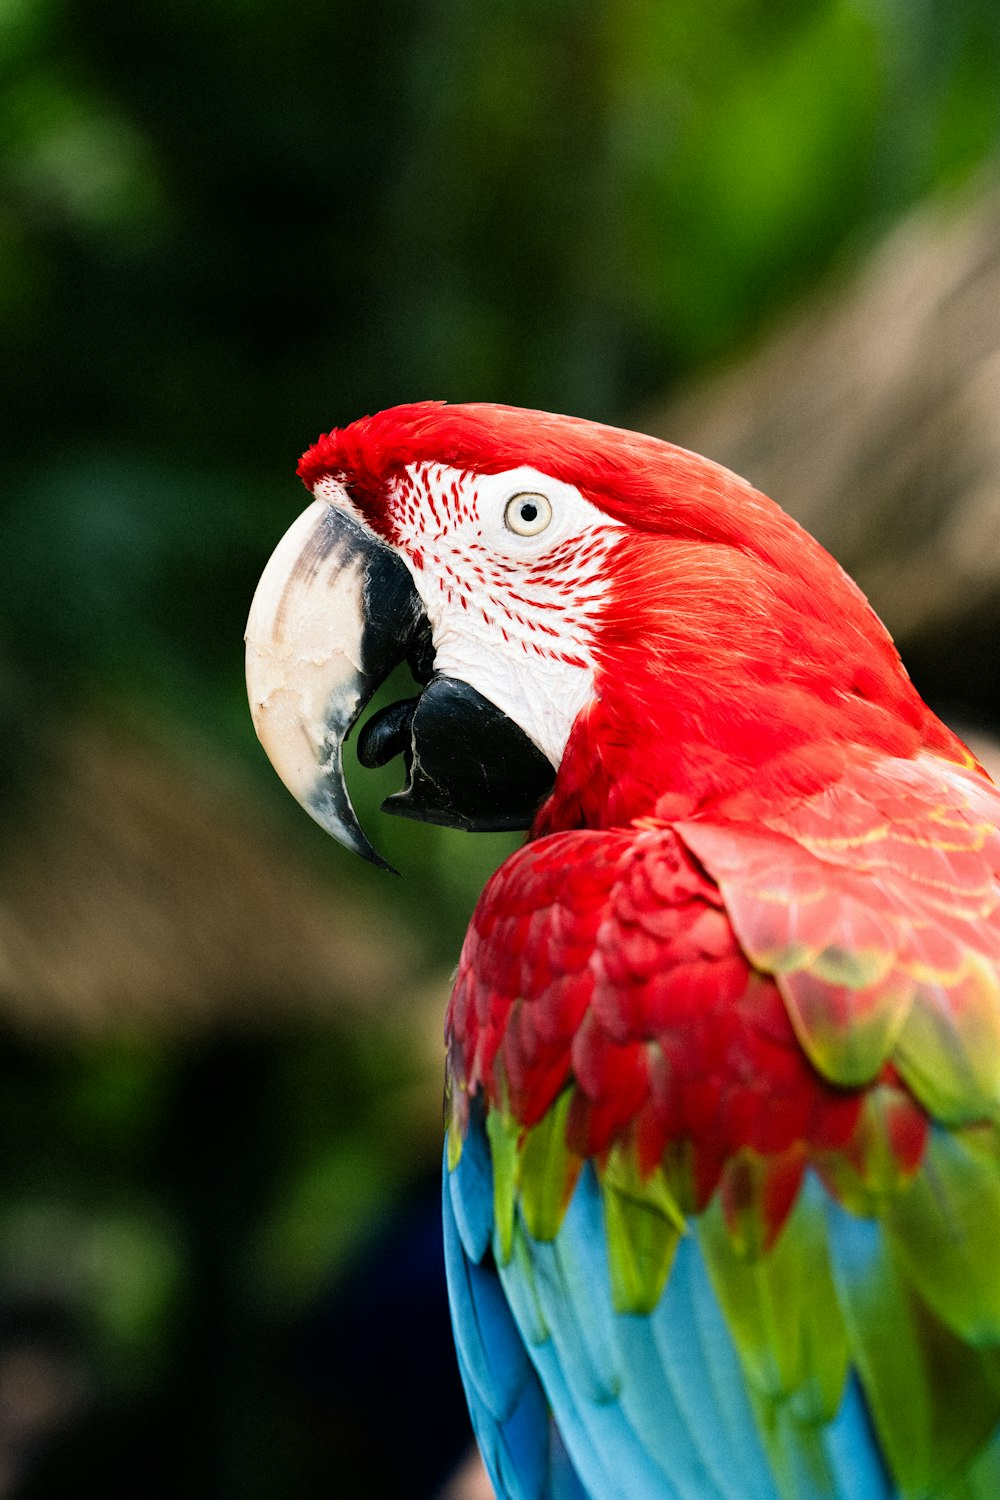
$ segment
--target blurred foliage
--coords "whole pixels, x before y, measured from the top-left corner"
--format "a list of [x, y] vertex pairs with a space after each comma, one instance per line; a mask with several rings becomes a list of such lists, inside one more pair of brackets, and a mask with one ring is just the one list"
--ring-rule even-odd
[[[16, 794], [38, 764], [37, 744], [82, 704], [122, 705], [161, 738], [240, 765], [317, 871], [383, 894], [387, 877], [337, 855], [274, 782], [253, 742], [242, 691], [240, 637], [249, 598], [266, 555], [301, 503], [291, 473], [296, 454], [324, 428], [404, 398], [499, 399], [615, 420], [755, 338], [795, 295], [861, 252], [914, 200], [959, 183], [996, 149], [1000, 130], [1000, 13], [995, 0], [695, 0], [503, 0], [477, 7], [446, 0], [215, 0], [86, 5], [69, 0], [0, 0], [0, 478], [0, 821], [17, 818]], [[61, 1494], [80, 1453], [100, 1450], [105, 1495], [132, 1493], [135, 1464], [159, 1454], [166, 1493], [255, 1496], [328, 1492], [329, 1467], [348, 1462], [282, 1407], [292, 1377], [267, 1340], [290, 1308], [305, 1309], [419, 1173], [423, 1138], [408, 1142], [407, 1086], [426, 1075], [387, 1023], [374, 1018], [294, 1034], [210, 1036], [170, 1045], [147, 1037], [38, 1044], [7, 1034], [1, 1059], [0, 1290], [7, 1302], [59, 1302], [97, 1393], [82, 1402], [89, 1424], [61, 1470], [26, 1463], [23, 1493]], [[477, 888], [508, 844], [378, 819], [377, 800], [396, 784], [393, 769], [355, 782], [361, 816], [403, 875], [397, 897], [435, 964], [453, 960]], [[366, 1494], [403, 1492], [367, 1475]], [[127, 1416], [106, 1415], [109, 1391]]]

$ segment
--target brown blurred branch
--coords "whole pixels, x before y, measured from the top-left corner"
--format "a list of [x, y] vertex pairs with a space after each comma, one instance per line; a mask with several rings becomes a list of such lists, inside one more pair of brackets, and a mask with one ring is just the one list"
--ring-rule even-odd
[[[356, 897], [310, 876], [299, 856], [262, 823], [261, 809], [204, 763], [184, 765], [130, 730], [93, 719], [70, 726], [57, 746], [44, 747], [44, 760], [4, 833], [4, 880], [0, 898], [0, 1006], [12, 1018], [35, 1027], [179, 1027], [327, 1013], [346, 1004], [375, 1002], [400, 991], [417, 958], [413, 939], [388, 912], [363, 908]], [[374, 925], [380, 942], [368, 940]]]
[[853, 278], [843, 281], [791, 318], [765, 345], [733, 369], [646, 418], [650, 430], [709, 455], [745, 475], [800, 519], [858, 579], [900, 639], [925, 631], [1000, 590], [1000, 195], [995, 174], [957, 202], [928, 204], [891, 234]]

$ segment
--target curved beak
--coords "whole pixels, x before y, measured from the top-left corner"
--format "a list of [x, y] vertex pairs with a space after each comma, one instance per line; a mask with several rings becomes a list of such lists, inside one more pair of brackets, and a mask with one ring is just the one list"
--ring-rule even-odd
[[406, 567], [395, 554], [346, 513], [316, 499], [290, 527], [269, 560], [254, 595], [246, 630], [246, 675], [252, 718], [260, 741], [282, 781], [316, 821], [348, 848], [381, 866], [385, 863], [364, 834], [351, 803], [343, 773], [342, 746], [361, 711], [408, 649], [422, 619], [422, 607]]
[[408, 784], [384, 803], [386, 810], [412, 818], [476, 830], [527, 827], [555, 777], [552, 765], [524, 733], [467, 683], [434, 674], [431, 630], [408, 568], [399, 555], [349, 513], [316, 499], [287, 531], [268, 562], [252, 601], [246, 632], [246, 676], [252, 716], [259, 739], [282, 781], [316, 821], [347, 847], [380, 866], [387, 867], [363, 831], [352, 806], [343, 772], [343, 744], [373, 695], [397, 664], [406, 659], [422, 691], [418, 697], [390, 705], [364, 726], [357, 751], [363, 766], [376, 767], [403, 753]]

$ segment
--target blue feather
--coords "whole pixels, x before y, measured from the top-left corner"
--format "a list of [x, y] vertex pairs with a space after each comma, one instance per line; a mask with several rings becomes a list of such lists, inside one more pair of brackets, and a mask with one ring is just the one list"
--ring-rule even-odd
[[491, 1243], [494, 1218], [493, 1195], [493, 1172], [485, 1130], [471, 1127], [464, 1141], [460, 1158], [454, 1169], [445, 1171], [444, 1192], [450, 1199], [450, 1205], [466, 1255], [474, 1263], [480, 1263]]
[[[777, 1500], [777, 1490], [768, 1482], [755, 1485], [750, 1474], [768, 1472], [735, 1357], [717, 1309], [707, 1341], [693, 1314], [688, 1275], [674, 1276], [653, 1319], [615, 1313], [612, 1308], [601, 1195], [591, 1167], [583, 1172], [558, 1235], [551, 1245], [538, 1245], [519, 1229], [519, 1252], [500, 1273], [514, 1312], [536, 1298], [544, 1317], [543, 1336], [528, 1344], [568, 1448], [588, 1492], [600, 1500]], [[733, 1444], [725, 1422], [710, 1400], [713, 1381], [726, 1383], [726, 1394], [746, 1428], [741, 1444]], [[746, 1468], [736, 1460], [749, 1454], [755, 1461]], [[705, 1341], [712, 1352], [714, 1372], [706, 1361]], [[699, 1253], [693, 1241], [680, 1259]], [[725, 1342], [725, 1359], [720, 1359], [720, 1336]]]
[[621, 1383], [614, 1337], [614, 1316], [605, 1289], [610, 1285], [602, 1226], [595, 1235], [595, 1219], [600, 1227], [599, 1191], [591, 1168], [587, 1168], [574, 1194], [558, 1236], [550, 1244], [531, 1242], [532, 1276], [542, 1314], [574, 1389], [583, 1392], [589, 1401], [602, 1406], [614, 1401]]
[[487, 1245], [492, 1227], [492, 1175], [487, 1151], [467, 1156], [468, 1140], [462, 1158], [472, 1170], [449, 1172], [445, 1158], [443, 1204], [445, 1259], [458, 1362], [476, 1438], [499, 1500], [591, 1500], [582, 1487], [553, 1422], [549, 1402], [525, 1350], [524, 1342], [503, 1292], [489, 1252], [484, 1245], [479, 1262], [470, 1259], [466, 1243], [481, 1244], [483, 1221], [488, 1222]]
[[[858, 1377], [852, 1374], [847, 1381], [842, 1401], [836, 1416], [824, 1432], [824, 1443], [832, 1471], [835, 1477], [838, 1500], [891, 1500], [896, 1493], [883, 1464], [868, 1410], [865, 1406]], [[993, 1493], [1000, 1495], [1000, 1487]]]
[[[824, 1425], [801, 1419], [793, 1401], [755, 1411], [746, 1376], [709, 1277], [697, 1235], [682, 1237], [661, 1301], [650, 1316], [618, 1313], [612, 1303], [601, 1192], [592, 1166], [584, 1167], [559, 1232], [550, 1243], [534, 1242], [518, 1215], [512, 1257], [498, 1269], [490, 1242], [492, 1234], [492, 1174], [483, 1124], [473, 1120], [458, 1168], [445, 1174], [445, 1240], [451, 1302], [460, 1363], [474, 1425], [499, 1500], [900, 1500], [885, 1467], [857, 1373], [850, 1373], [835, 1419]], [[881, 1226], [841, 1211], [812, 1179], [804, 1189], [824, 1204], [836, 1277], [843, 1294], [867, 1281], [883, 1249]], [[1000, 1492], [1000, 1432], [967, 1474], [935, 1492], [934, 1500], [996, 1500]]]
[[708, 1279], [697, 1240], [687, 1236], [680, 1242], [665, 1293], [650, 1319], [661, 1362], [662, 1378], [676, 1393], [679, 1410], [711, 1476], [713, 1486], [705, 1492], [732, 1500], [776, 1500], [776, 1492], [747, 1395], [739, 1359]]
[[471, 1262], [464, 1252], [447, 1193], [444, 1229], [445, 1260], [451, 1310], [457, 1348], [467, 1386], [471, 1383], [479, 1402], [497, 1422], [503, 1422], [511, 1416], [530, 1377], [530, 1367], [523, 1343], [495, 1272], [491, 1268]]

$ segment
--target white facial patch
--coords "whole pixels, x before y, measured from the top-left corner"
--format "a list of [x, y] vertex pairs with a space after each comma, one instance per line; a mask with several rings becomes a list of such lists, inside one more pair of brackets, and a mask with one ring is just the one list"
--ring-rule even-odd
[[421, 463], [406, 470], [389, 495], [396, 544], [413, 577], [432, 627], [436, 670], [466, 682], [504, 712], [558, 767], [574, 720], [594, 692], [593, 631], [607, 591], [601, 564], [625, 529], [596, 508], [573, 487], [529, 467], [488, 475]]

